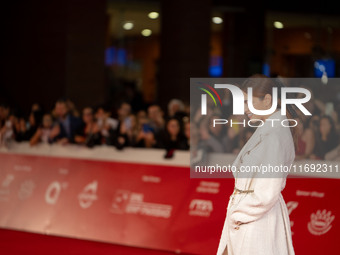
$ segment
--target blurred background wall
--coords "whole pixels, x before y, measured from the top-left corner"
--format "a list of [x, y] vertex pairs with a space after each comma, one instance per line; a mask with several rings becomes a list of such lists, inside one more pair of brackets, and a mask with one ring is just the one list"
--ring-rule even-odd
[[104, 103], [115, 109], [122, 98], [132, 101], [132, 105], [141, 106], [145, 104], [157, 103], [165, 107], [170, 99], [178, 98], [188, 103], [189, 97], [189, 77], [239, 77], [248, 76], [254, 73], [263, 73], [269, 76], [302, 77], [318, 77], [324, 74], [326, 67], [328, 77], [339, 76], [340, 70], [340, 24], [339, 11], [330, 0], [314, 3], [307, 1], [284, 1], [276, 3], [266, 0], [257, 1], [207, 0], [166, 1], [146, 0], [140, 1], [120, 0], [74, 0], [46, 1], [7, 1], [4, 6], [1, 55], [2, 63], [0, 85], [0, 101], [4, 101], [19, 108], [22, 112], [29, 112], [32, 104], [36, 101], [49, 110], [58, 98], [63, 97], [71, 98], [80, 108]]

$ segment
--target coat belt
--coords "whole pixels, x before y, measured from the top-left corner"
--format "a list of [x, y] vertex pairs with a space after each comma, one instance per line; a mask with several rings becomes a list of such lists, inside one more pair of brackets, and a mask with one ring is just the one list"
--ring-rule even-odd
[[255, 191], [253, 190], [241, 190], [235, 187], [234, 188], [234, 194], [240, 193], [241, 194], [247, 193], [245, 194], [249, 193], [253, 193]]

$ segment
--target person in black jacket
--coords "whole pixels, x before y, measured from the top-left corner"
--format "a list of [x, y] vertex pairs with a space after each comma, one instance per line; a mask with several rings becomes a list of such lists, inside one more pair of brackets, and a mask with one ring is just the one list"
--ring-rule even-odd
[[94, 112], [92, 108], [91, 107], [87, 107], [83, 109], [83, 120], [85, 124], [83, 128], [82, 128], [77, 131], [74, 139], [76, 143], [85, 145], [88, 147], [92, 147], [96, 145], [100, 145], [101, 143], [101, 136], [99, 127], [94, 118]]
[[62, 144], [71, 143], [75, 143], [74, 139], [76, 132], [82, 128], [84, 124], [83, 123], [81, 119], [70, 114], [67, 106], [67, 102], [65, 99], [61, 99], [56, 102], [54, 112], [56, 119], [56, 121], [59, 126], [59, 133], [55, 138], [56, 141]]

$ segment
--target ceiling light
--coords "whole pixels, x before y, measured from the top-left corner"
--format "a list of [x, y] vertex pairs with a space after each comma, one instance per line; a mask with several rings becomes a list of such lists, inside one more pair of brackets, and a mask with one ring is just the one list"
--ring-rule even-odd
[[324, 72], [321, 78], [321, 82], [324, 84], [327, 84], [328, 82], [328, 77], [326, 72]]
[[150, 12], [148, 15], [149, 18], [152, 19], [157, 19], [159, 17], [159, 13], [157, 12]]
[[218, 16], [212, 18], [213, 23], [217, 24], [221, 24], [223, 21], [224, 20], [220, 17], [216, 17]]
[[153, 32], [149, 29], [145, 29], [141, 31], [141, 34], [146, 37], [150, 36], [152, 33]]
[[283, 23], [279, 21], [275, 21], [273, 24], [275, 28], [280, 29], [284, 28], [284, 27]]
[[131, 22], [126, 22], [123, 24], [123, 28], [126, 30], [131, 30], [134, 26], [135, 25]]

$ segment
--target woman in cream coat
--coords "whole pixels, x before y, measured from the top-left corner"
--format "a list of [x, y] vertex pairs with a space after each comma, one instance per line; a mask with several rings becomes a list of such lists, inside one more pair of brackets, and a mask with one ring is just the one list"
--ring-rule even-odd
[[[287, 208], [281, 192], [285, 188], [287, 172], [281, 171], [273, 174], [258, 172], [250, 172], [246, 173], [238, 171], [234, 173], [235, 181], [235, 186], [234, 191], [230, 198], [227, 209], [227, 213], [220, 240], [217, 255], [293, 255], [294, 251], [292, 242], [289, 216]], [[249, 119], [262, 119], [265, 124], [257, 129], [242, 149], [233, 164], [238, 169], [242, 169], [242, 166], [269, 166], [278, 167], [285, 166], [289, 167], [294, 161], [295, 153], [293, 137], [290, 128], [281, 126], [281, 121], [286, 119], [286, 116], [282, 116], [280, 110], [275, 112], [269, 116], [256, 116], [252, 114], [246, 109]], [[259, 96], [253, 96], [253, 104], [256, 109], [269, 109], [271, 105], [271, 94], [266, 94], [265, 90], [256, 92], [256, 88], [254, 94]]]

